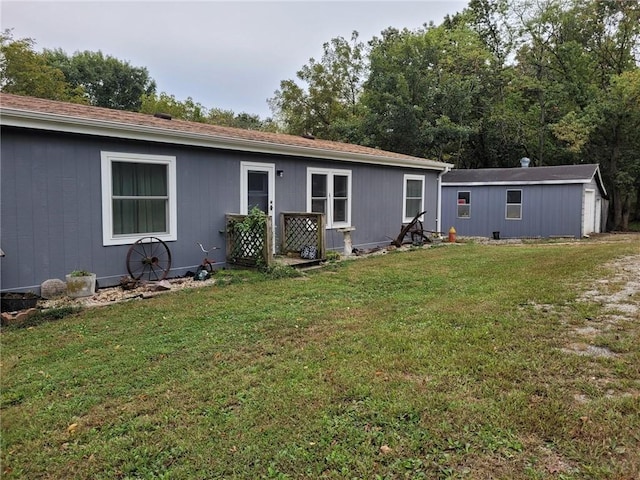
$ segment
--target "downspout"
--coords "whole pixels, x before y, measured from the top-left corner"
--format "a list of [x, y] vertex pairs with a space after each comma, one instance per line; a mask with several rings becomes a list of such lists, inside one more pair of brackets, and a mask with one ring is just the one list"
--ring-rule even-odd
[[442, 232], [441, 225], [442, 196], [442, 190], [441, 186], [442, 180], [442, 176], [451, 170], [451, 168], [447, 166], [443, 171], [438, 174], [437, 179], [437, 201], [436, 224], [436, 232]]

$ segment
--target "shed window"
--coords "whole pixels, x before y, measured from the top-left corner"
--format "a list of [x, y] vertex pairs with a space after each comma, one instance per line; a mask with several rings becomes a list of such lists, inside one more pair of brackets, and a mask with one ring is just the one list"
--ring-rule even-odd
[[522, 190], [507, 190], [506, 195], [506, 219], [518, 219], [518, 220], [522, 218]]
[[411, 222], [416, 215], [424, 211], [424, 176], [406, 174], [408, 175], [404, 175], [404, 186], [403, 188], [404, 194], [403, 222]]
[[470, 191], [459, 191], [457, 194], [457, 218], [470, 218]]
[[176, 188], [175, 157], [107, 152], [102, 152], [103, 245], [131, 244], [146, 234], [166, 240], [177, 240], [176, 205]]
[[307, 174], [307, 211], [325, 214], [327, 228], [334, 228], [350, 226], [351, 212], [351, 170], [308, 169]]

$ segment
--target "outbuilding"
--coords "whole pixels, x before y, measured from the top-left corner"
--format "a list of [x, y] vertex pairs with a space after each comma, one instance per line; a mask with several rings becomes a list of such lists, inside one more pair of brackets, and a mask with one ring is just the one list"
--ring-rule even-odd
[[598, 164], [590, 164], [530, 167], [528, 159], [523, 159], [519, 168], [454, 169], [442, 176], [442, 215], [444, 228], [454, 227], [459, 236], [476, 236], [500, 238], [534, 238], [567, 237], [581, 238], [605, 230], [608, 201]]
[[171, 276], [180, 276], [195, 268], [204, 256], [196, 244], [225, 246], [226, 214], [246, 214], [255, 205], [274, 218], [275, 236], [280, 236], [278, 218], [281, 212], [323, 212], [326, 226], [326, 248], [343, 252], [345, 231], [349, 232], [354, 248], [367, 249], [387, 244], [415, 214], [426, 210], [423, 220], [426, 229], [440, 231], [439, 210], [440, 176], [451, 166], [445, 163], [360, 146], [283, 134], [237, 129], [172, 119], [166, 115], [156, 116], [0, 93], [1, 137], [0, 192], [0, 246], [6, 255], [0, 259], [2, 291], [38, 290], [44, 279], [63, 278], [69, 272], [82, 269], [96, 273], [99, 286], [116, 285], [127, 272], [125, 261], [130, 245], [148, 235], [161, 239], [171, 250]]

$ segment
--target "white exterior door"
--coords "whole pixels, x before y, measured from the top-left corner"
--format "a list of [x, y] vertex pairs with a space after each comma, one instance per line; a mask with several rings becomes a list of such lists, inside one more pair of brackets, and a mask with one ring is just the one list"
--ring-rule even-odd
[[596, 231], [595, 226], [595, 191], [587, 189], [585, 192], [584, 200], [583, 221], [583, 235], [588, 235]]
[[273, 228], [273, 235], [272, 244], [275, 251], [275, 222], [273, 217], [275, 212], [275, 164], [251, 162], [241, 162], [241, 186], [240, 213], [246, 215], [255, 207], [257, 207], [271, 217]]
[[253, 207], [257, 207], [268, 215], [273, 216], [275, 209], [274, 201], [275, 179], [275, 164], [244, 162], [241, 162], [241, 214], [246, 215]]

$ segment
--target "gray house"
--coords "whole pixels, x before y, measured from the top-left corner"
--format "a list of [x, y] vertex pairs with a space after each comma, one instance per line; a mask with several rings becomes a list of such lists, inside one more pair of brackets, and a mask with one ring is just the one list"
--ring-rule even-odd
[[598, 164], [528, 167], [528, 159], [523, 159], [522, 168], [501, 168], [453, 170], [442, 176], [442, 216], [444, 228], [454, 227], [460, 236], [475, 236], [509, 238], [520, 238], [566, 236], [578, 238], [603, 231], [606, 224], [607, 198]]
[[45, 279], [62, 277], [76, 268], [96, 272], [100, 286], [116, 285], [127, 274], [126, 259], [130, 246], [144, 236], [156, 236], [169, 246], [172, 258], [170, 276], [178, 276], [197, 267], [204, 257], [197, 244], [225, 246], [225, 214], [245, 214], [255, 204], [274, 217], [277, 237], [280, 212], [321, 212], [325, 214], [327, 248], [342, 251], [344, 243], [342, 228], [352, 227], [353, 247], [364, 249], [387, 244], [416, 213], [426, 210], [424, 218], [425, 229], [440, 230], [438, 201], [441, 175], [449, 168], [449, 164], [359, 146], [279, 134], [229, 128], [171, 119], [164, 115], [153, 116], [0, 93], [1, 132], [0, 197], [0, 246], [6, 255], [0, 259], [1, 291], [36, 290]]

